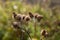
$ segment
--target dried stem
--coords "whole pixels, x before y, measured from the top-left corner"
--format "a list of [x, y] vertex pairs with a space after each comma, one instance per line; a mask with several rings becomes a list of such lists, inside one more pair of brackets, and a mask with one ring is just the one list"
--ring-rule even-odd
[[36, 27], [37, 29], [36, 25], [36, 21], [34, 24], [35, 35], [34, 33], [35, 37], [36, 35], [36, 31], [37, 33]]

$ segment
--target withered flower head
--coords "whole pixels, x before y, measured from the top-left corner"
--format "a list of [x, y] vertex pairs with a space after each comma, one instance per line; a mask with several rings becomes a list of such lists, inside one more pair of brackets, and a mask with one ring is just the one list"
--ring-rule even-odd
[[29, 16], [32, 18], [35, 16], [30, 12], [29, 11]]
[[45, 30], [41, 30], [41, 34], [44, 35], [45, 35], [46, 31]]
[[18, 22], [13, 22], [13, 27], [15, 28], [19, 28]]
[[38, 15], [37, 18], [38, 22], [44, 17], [42, 15]]
[[46, 37], [48, 35], [47, 31], [43, 29], [41, 32], [42, 36]]
[[13, 15], [15, 19], [17, 15], [14, 11], [13, 14]]
[[22, 17], [22, 15], [21, 14], [17, 14], [16, 19], [17, 21], [21, 21]]
[[30, 17], [28, 16], [26, 16], [25, 19], [25, 21], [30, 21]]

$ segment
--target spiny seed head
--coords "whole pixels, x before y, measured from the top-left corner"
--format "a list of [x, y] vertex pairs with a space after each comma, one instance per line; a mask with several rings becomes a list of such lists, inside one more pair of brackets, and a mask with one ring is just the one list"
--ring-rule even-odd
[[41, 32], [42, 36], [46, 37], [48, 34], [46, 30], [42, 30]]
[[19, 28], [18, 23], [19, 22], [13, 22], [13, 27], [15, 28]]
[[22, 17], [21, 14], [17, 14], [16, 19], [17, 21], [21, 21]]
[[37, 18], [38, 22], [44, 17], [42, 15], [38, 15]]
[[26, 16], [25, 19], [25, 21], [30, 21], [30, 17], [28, 16]]
[[44, 30], [42, 30], [41, 33], [43, 35], [45, 35], [46, 31]]
[[32, 18], [35, 16], [30, 12], [29, 11], [29, 16]]
[[14, 11], [13, 14], [13, 15], [15, 19], [17, 15]]

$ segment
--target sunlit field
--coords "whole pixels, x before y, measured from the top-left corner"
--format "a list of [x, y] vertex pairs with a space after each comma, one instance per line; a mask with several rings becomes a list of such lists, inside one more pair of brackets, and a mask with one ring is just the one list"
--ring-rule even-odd
[[22, 2], [11, 1], [10, 3], [10, 1], [2, 2], [0, 0], [0, 40], [60, 40], [60, 6], [57, 6], [52, 9], [51, 8], [47, 8], [47, 9], [42, 7], [38, 4], [34, 5], [22, 3]]

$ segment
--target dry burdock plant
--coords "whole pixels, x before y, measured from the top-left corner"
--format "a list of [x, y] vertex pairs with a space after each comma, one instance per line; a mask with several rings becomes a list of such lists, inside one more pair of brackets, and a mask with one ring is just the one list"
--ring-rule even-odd
[[34, 19], [32, 21], [34, 22], [34, 26], [35, 34], [34, 34], [36, 37], [37, 28], [36, 30], [37, 26], [37, 23], [40, 22], [43, 17], [43, 16], [38, 14], [38, 13], [33, 14], [32, 12], [29, 12], [29, 15], [31, 19]]
[[19, 14], [15, 14], [17, 13], [13, 12], [13, 16], [15, 20], [15, 22], [13, 22], [13, 27], [16, 29], [18, 30], [16, 31], [21, 30], [19, 31], [20, 33], [20, 40], [28, 40], [28, 37], [30, 37], [31, 39], [30, 34], [28, 29], [27, 31], [23, 25], [27, 23], [28, 26], [28, 21], [30, 21], [30, 17], [25, 15]]
[[[31, 38], [29, 34], [31, 33], [28, 33], [28, 30], [25, 29], [24, 25], [27, 25], [28, 26], [28, 23], [30, 22], [30, 20], [34, 22], [35, 37], [36, 36], [36, 26], [38, 25], [36, 23], [40, 22], [43, 17], [43, 16], [38, 14], [37, 12], [36, 14], [32, 14], [31, 12], [29, 12], [29, 15], [24, 15], [24, 14], [22, 15], [22, 14], [17, 14], [15, 12], [13, 12], [13, 17], [15, 19], [15, 22], [13, 22], [13, 26], [15, 29], [20, 29], [20, 38], [21, 40], [27, 40], [27, 38], [26, 38], [26, 33], [29, 35], [30, 39]], [[42, 35], [46, 36], [46, 31], [44, 31], [45, 32], [45, 34]], [[34, 19], [34, 20], [31, 20], [31, 19]], [[27, 32], [25, 33], [25, 32]]]
[[[16, 31], [18, 32], [17, 35], [19, 36], [18, 34], [20, 33], [20, 40], [27, 40], [26, 36], [28, 35], [30, 38], [31, 38], [28, 31], [27, 30], [23, 28], [18, 25], [18, 22], [13, 22], [13, 27], [18, 30]], [[25, 34], [25, 32], [26, 32], [26, 33]], [[27, 32], [27, 35], [26, 34]]]
[[14, 19], [18, 20], [16, 21], [21, 21], [22, 19], [22, 18], [21, 14], [16, 14], [14, 11], [13, 14]]

